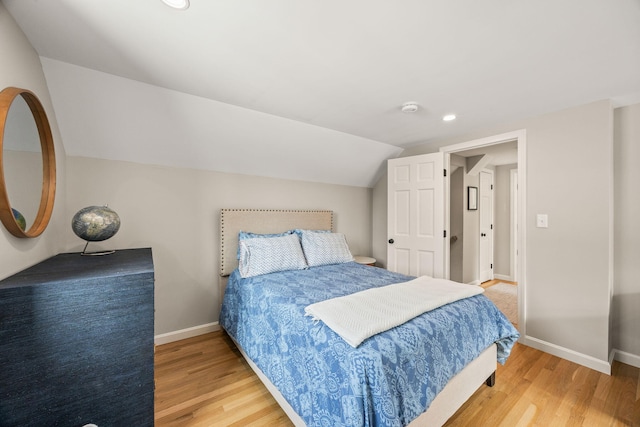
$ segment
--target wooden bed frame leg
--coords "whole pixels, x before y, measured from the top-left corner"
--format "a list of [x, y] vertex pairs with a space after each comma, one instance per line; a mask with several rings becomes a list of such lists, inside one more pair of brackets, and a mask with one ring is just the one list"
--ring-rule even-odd
[[487, 378], [486, 383], [486, 385], [490, 387], [493, 387], [495, 384], [496, 375], [495, 371]]

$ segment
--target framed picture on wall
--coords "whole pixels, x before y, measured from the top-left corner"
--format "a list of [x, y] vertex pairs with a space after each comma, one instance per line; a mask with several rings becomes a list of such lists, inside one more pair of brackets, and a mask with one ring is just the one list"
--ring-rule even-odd
[[468, 210], [477, 210], [478, 198], [478, 187], [468, 186]]

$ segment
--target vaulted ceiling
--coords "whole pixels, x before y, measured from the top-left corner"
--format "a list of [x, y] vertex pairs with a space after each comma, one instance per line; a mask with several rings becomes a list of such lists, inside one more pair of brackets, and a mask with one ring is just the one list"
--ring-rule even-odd
[[[565, 0], [561, 1], [385, 0], [192, 0], [188, 10], [173, 10], [159, 0], [2, 0], [42, 59], [67, 152], [71, 154], [137, 161], [150, 148], [132, 140], [105, 153], [75, 122], [81, 114], [107, 114], [109, 120], [127, 119], [108, 116], [110, 111], [137, 103], [135, 98], [123, 100], [130, 105], [118, 107], [114, 96], [144, 92], [150, 99], [147, 108], [162, 130], [152, 138], [159, 149], [148, 162], [370, 187], [385, 159], [398, 155], [403, 148], [493, 125], [604, 99], [613, 99], [618, 105], [640, 101], [640, 1]], [[418, 102], [420, 108], [413, 114], [402, 113], [399, 106], [408, 101]], [[166, 115], [161, 98], [186, 108]], [[105, 105], [87, 109], [86, 99], [72, 89], [92, 92], [91, 102]], [[192, 145], [193, 156], [176, 155], [175, 138], [182, 150]], [[457, 114], [453, 122], [441, 121], [444, 114]], [[124, 134], [109, 134], [110, 141], [126, 138]], [[263, 173], [259, 162], [272, 162]], [[175, 115], [189, 116], [178, 123]], [[169, 140], [162, 135], [175, 132]]]

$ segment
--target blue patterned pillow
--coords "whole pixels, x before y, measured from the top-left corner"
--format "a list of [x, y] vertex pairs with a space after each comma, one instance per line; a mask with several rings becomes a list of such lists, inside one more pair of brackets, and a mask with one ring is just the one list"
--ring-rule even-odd
[[256, 276], [280, 271], [306, 269], [307, 265], [300, 243], [299, 237], [295, 234], [289, 234], [284, 236], [268, 238], [250, 238], [239, 241], [240, 250], [239, 269], [240, 274], [243, 278]]
[[331, 233], [331, 230], [315, 230], [297, 229], [293, 229], [295, 230], [291, 230], [291, 232], [295, 233], [302, 239], [303, 232], [304, 233], [312, 233], [310, 232], [317, 233]]
[[349, 262], [354, 260], [347, 243], [344, 234], [338, 233], [330, 233], [302, 232], [302, 247], [309, 267], [316, 266]]
[[[239, 242], [246, 239], [253, 238], [266, 238], [279, 237], [292, 234], [296, 231], [293, 230], [289, 230], [281, 233], [267, 234], [260, 234], [251, 232], [239, 231], [238, 238]], [[237, 255], [237, 259], [240, 260], [240, 245], [238, 245]]]

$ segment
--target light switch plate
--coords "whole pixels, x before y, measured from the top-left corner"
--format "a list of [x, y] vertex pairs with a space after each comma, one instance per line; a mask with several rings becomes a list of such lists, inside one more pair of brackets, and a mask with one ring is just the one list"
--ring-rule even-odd
[[541, 228], [548, 228], [548, 215], [546, 214], [537, 214], [536, 219], [536, 227]]

